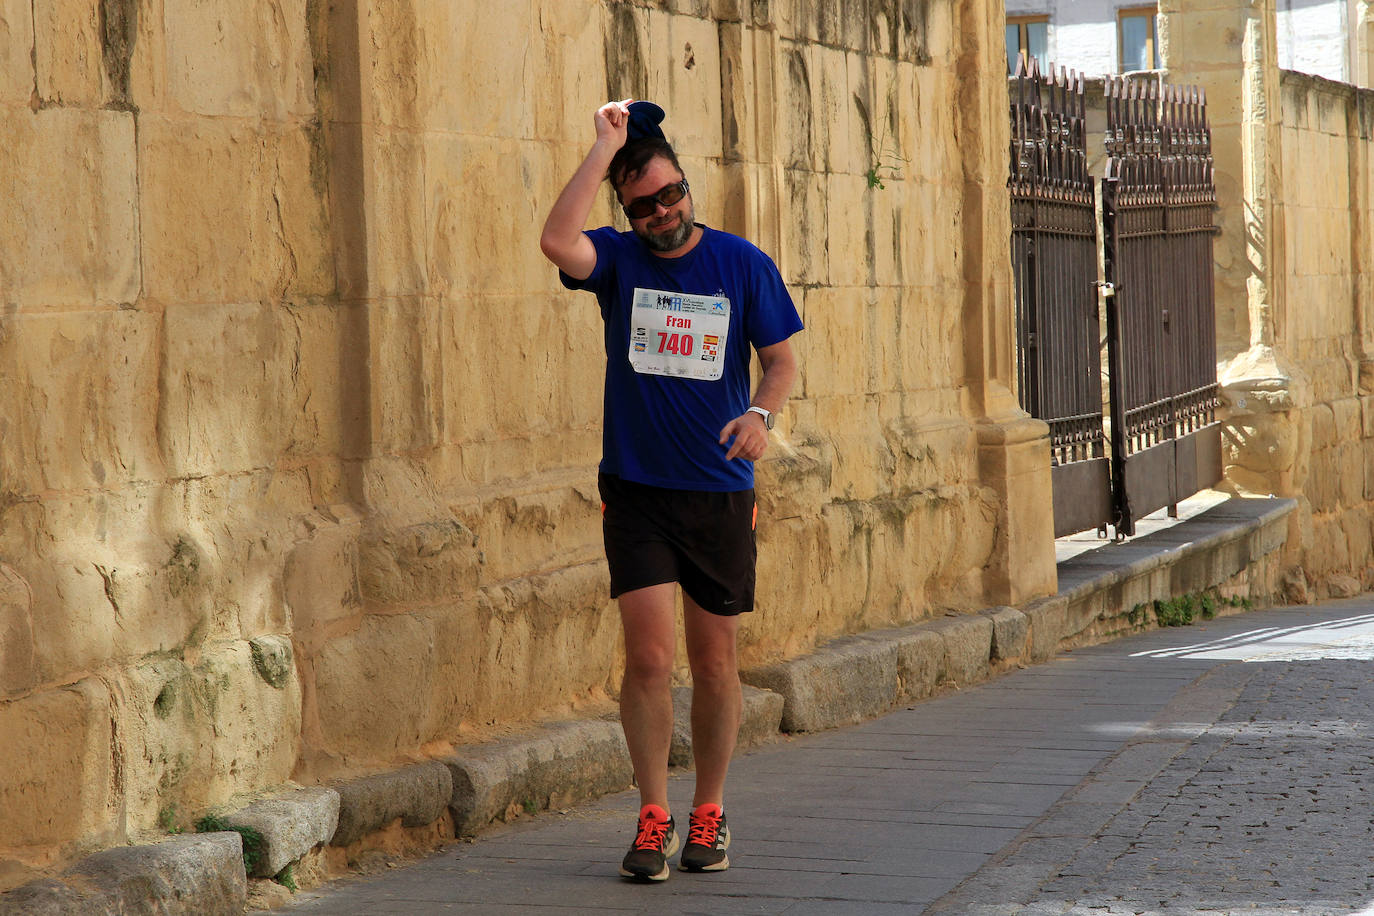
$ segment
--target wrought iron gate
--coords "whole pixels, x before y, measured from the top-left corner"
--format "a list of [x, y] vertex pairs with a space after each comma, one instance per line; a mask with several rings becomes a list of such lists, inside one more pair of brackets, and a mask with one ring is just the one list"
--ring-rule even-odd
[[1161, 86], [1157, 82], [1112, 79], [1107, 85], [1109, 171], [1103, 185], [1104, 267], [1110, 296], [1107, 309], [1114, 496], [1117, 534], [1132, 535], [1137, 518], [1169, 506], [1221, 479], [1220, 428], [1216, 418], [1217, 396], [1213, 269], [1215, 190], [1205, 99], [1199, 89]]
[[[1018, 372], [1022, 407], [1050, 424], [1056, 536], [1111, 524], [1119, 535], [1133, 535], [1136, 520], [1216, 482], [1221, 477], [1216, 375], [1212, 263], [1213, 214], [1216, 204], [1205, 102], [1199, 90], [1160, 86], [1156, 81], [1107, 80], [1107, 167], [1102, 200], [1104, 284], [1099, 282], [1093, 179], [1087, 170], [1084, 79], [1062, 71], [1042, 77], [1033, 59], [1019, 67], [1011, 89], [1012, 144], [1009, 183], [1017, 307]], [[1105, 291], [1111, 440], [1104, 437], [1098, 286]]]
[[1009, 185], [1012, 219], [1012, 250], [1015, 273], [1019, 390], [1023, 408], [1050, 425], [1055, 536], [1108, 524], [1112, 518], [1110, 478], [1104, 433], [1100, 351], [1100, 329], [1096, 287], [1098, 256], [1094, 179], [1088, 172], [1083, 77], [1051, 74], [1043, 79], [1033, 57], [1027, 73], [1023, 60], [1013, 84], [1011, 106], [1013, 140]]

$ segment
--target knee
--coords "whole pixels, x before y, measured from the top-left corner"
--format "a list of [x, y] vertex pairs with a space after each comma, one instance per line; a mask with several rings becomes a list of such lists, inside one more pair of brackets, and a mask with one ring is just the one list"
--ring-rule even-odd
[[734, 652], [716, 652], [691, 659], [691, 669], [694, 685], [719, 689], [738, 685], [739, 679], [737, 658]]
[[625, 664], [625, 677], [627, 681], [645, 685], [667, 684], [671, 679], [673, 662], [673, 654], [671, 646], [666, 651], [660, 646], [644, 646], [627, 652]]

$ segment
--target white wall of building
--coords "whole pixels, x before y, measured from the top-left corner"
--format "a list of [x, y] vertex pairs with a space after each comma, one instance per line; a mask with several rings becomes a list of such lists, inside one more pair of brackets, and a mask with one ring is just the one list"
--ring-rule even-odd
[[[1118, 72], [1117, 18], [1119, 10], [1141, 7], [1139, 0], [1006, 0], [1006, 15], [1049, 15], [1048, 54], [1050, 62], [1094, 76]], [[1340, 81], [1353, 81], [1351, 45], [1353, 5], [1349, 0], [1278, 0], [1277, 41], [1280, 66]]]
[[1353, 32], [1350, 23], [1350, 10], [1347, 0], [1277, 0], [1277, 42], [1280, 67], [1345, 82], [1353, 81], [1349, 37]]
[[1121, 9], [1139, 8], [1142, 4], [1136, 0], [1010, 0], [1006, 0], [1007, 15], [1048, 15], [1050, 20], [1048, 55], [1051, 63], [1081, 72], [1093, 78], [1118, 71], [1117, 13]]

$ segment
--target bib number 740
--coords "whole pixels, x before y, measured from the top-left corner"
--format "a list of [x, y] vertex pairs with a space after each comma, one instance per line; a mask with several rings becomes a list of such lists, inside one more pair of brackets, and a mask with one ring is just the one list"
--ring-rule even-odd
[[658, 341], [657, 353], [667, 353], [684, 357], [692, 354], [694, 346], [694, 339], [691, 334], [679, 333], [657, 332]]

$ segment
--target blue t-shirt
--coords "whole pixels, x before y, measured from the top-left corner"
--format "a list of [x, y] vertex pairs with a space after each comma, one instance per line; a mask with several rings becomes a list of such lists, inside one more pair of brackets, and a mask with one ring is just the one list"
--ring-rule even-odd
[[[595, 268], [587, 279], [581, 282], [559, 272], [565, 287], [595, 292], [603, 315], [606, 359], [602, 471], [638, 483], [674, 489], [726, 492], [750, 489], [753, 485], [753, 462], [739, 458], [724, 460], [730, 443], [719, 445], [720, 430], [749, 407], [751, 349], [777, 344], [804, 328], [775, 263], [754, 245], [736, 236], [702, 226], [703, 235], [693, 250], [678, 258], [658, 258], [635, 234], [604, 227], [586, 233], [598, 252]], [[711, 381], [636, 372], [631, 363], [631, 319], [636, 289], [717, 298], [730, 302], [722, 377]]]

